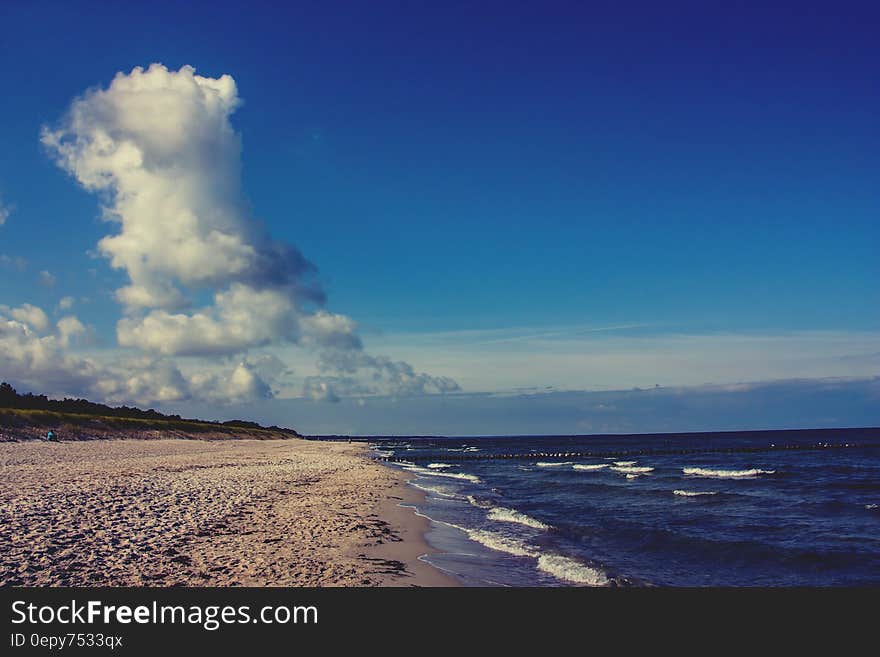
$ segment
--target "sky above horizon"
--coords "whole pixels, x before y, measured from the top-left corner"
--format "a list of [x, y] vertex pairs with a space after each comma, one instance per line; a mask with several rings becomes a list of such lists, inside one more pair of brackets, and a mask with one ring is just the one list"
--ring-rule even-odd
[[723, 9], [700, 3], [442, 3], [431, 7], [397, 3], [189, 3], [7, 2], [0, 13], [0, 361], [0, 377], [23, 390], [287, 424], [309, 433], [515, 433], [511, 418], [530, 433], [880, 424], [880, 158], [878, 9], [868, 3], [780, 4]]

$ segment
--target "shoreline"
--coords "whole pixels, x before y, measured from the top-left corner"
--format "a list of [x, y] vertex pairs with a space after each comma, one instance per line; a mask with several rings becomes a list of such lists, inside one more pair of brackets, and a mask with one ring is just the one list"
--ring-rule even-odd
[[367, 445], [307, 441], [298, 439], [146, 440], [122, 439], [59, 442], [29, 441], [0, 443], [0, 586], [320, 586], [459, 586], [457, 580], [418, 558], [433, 551], [424, 538], [430, 522], [402, 504], [424, 502], [402, 472], [369, 459]]
[[410, 478], [403, 472], [384, 465], [380, 465], [398, 477], [398, 483], [389, 490], [385, 498], [377, 507], [377, 513], [396, 530], [401, 542], [381, 544], [367, 548], [364, 553], [370, 558], [395, 560], [403, 564], [411, 579], [401, 580], [401, 574], [391, 575], [387, 581], [383, 581], [379, 586], [458, 587], [463, 585], [450, 574], [436, 567], [420, 558], [438, 552], [428, 544], [426, 536], [430, 528], [430, 520], [416, 513], [418, 503], [424, 503], [425, 493], [409, 486], [408, 482]]

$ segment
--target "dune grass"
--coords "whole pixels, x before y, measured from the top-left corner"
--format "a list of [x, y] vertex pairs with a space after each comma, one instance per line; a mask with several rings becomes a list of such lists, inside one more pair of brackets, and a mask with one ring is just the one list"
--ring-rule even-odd
[[217, 423], [182, 419], [158, 419], [132, 418], [28, 409], [0, 408], [0, 427], [22, 430], [48, 429], [59, 430], [66, 434], [88, 432], [110, 433], [115, 432], [173, 432], [177, 434], [207, 434], [254, 438], [293, 437], [297, 435], [293, 432], [284, 432], [267, 428], [231, 426]]

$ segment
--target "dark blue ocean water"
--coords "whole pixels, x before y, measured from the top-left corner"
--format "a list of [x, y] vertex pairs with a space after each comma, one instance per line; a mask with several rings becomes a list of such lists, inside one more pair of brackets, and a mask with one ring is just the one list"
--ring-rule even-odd
[[[413, 475], [410, 483], [428, 494], [417, 510], [433, 520], [428, 540], [440, 552], [428, 559], [470, 585], [535, 585], [796, 586], [880, 585], [880, 430], [816, 431], [793, 433], [758, 433], [606, 437], [548, 437], [382, 440], [373, 442], [378, 454], [409, 459], [411, 463], [398, 464]], [[582, 452], [632, 452], [634, 456], [549, 457], [461, 460], [456, 459], [515, 453]], [[823, 443], [851, 445], [845, 448], [781, 449]], [[739, 453], [705, 453], [715, 448], [767, 450]]]

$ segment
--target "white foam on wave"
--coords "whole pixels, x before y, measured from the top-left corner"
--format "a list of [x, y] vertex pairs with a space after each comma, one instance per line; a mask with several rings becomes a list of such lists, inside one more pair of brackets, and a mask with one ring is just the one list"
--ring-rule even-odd
[[463, 499], [462, 497], [454, 493], [448, 488], [441, 485], [433, 485], [427, 484], [422, 480], [418, 481], [413, 481], [409, 482], [411, 486], [427, 493], [453, 499]]
[[462, 530], [467, 534], [470, 539], [493, 550], [507, 553], [516, 556], [537, 558], [540, 555], [520, 540], [494, 532], [478, 529], [458, 528]]
[[438, 463], [431, 463], [426, 466], [426, 467], [430, 469], [444, 469], [449, 468], [454, 466], [450, 464]]
[[742, 470], [721, 470], [702, 468], [683, 468], [683, 473], [687, 475], [714, 478], [744, 478], [755, 477], [764, 474], [774, 474], [775, 470], [752, 469]]
[[551, 527], [529, 516], [515, 510], [502, 507], [491, 508], [488, 514], [488, 518], [495, 521], [513, 523], [519, 524], [537, 529], [546, 530], [550, 529]]
[[433, 470], [414, 465], [405, 465], [404, 469], [413, 473], [427, 476], [442, 477], [468, 481], [474, 483], [482, 483], [481, 481], [477, 476], [464, 473], [455, 473], [445, 472], [437, 470]]
[[653, 467], [645, 466], [612, 466], [611, 469], [617, 472], [627, 474], [637, 474], [635, 475], [650, 473], [655, 469]]
[[878, 504], [866, 504], [865, 507], [866, 510], [877, 510], [878, 508]]
[[538, 569], [549, 574], [561, 580], [593, 586], [604, 586], [609, 584], [609, 579], [604, 573], [597, 569], [588, 566], [568, 557], [556, 554], [545, 554], [538, 557]]
[[626, 474], [626, 479], [631, 480], [639, 478], [642, 475], [638, 474], [634, 474], [630, 473], [632, 474]]
[[622, 466], [622, 467], [635, 465], [636, 461], [614, 461], [614, 465], [617, 466]]
[[556, 467], [570, 465], [573, 463], [571, 462], [538, 462], [534, 464], [538, 467]]
[[478, 508], [489, 509], [494, 508], [491, 502], [479, 500], [472, 495], [468, 495], [467, 498], [468, 502], [473, 506]]
[[704, 496], [710, 496], [718, 493], [714, 491], [691, 491], [681, 490], [675, 489], [677, 490], [673, 490], [673, 494], [679, 496], [689, 497]]
[[440, 523], [458, 529], [466, 534], [468, 538], [490, 549], [519, 557], [529, 557], [537, 560], [537, 568], [541, 571], [545, 572], [562, 581], [593, 586], [603, 586], [610, 583], [608, 577], [601, 571], [568, 557], [554, 553], [541, 554], [538, 550], [518, 539], [495, 532], [478, 529], [471, 529], [451, 523], [442, 522]]
[[464, 473], [450, 473], [446, 472], [430, 471], [432, 475], [436, 476], [440, 476], [462, 480], [465, 480], [474, 483], [482, 483], [481, 479], [475, 475], [468, 474]]
[[601, 464], [577, 464], [573, 465], [573, 470], [586, 471], [595, 471], [610, 467], [610, 464], [605, 463]]

